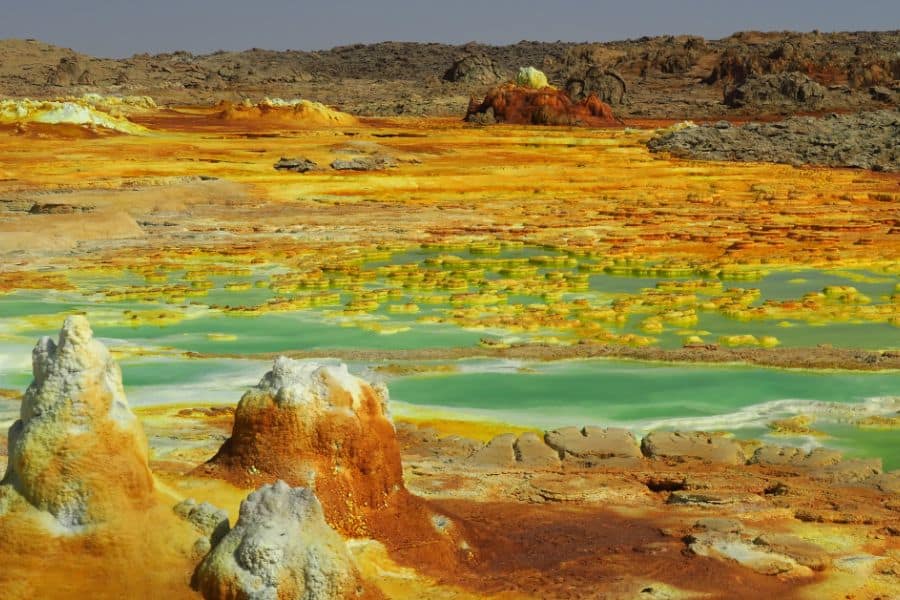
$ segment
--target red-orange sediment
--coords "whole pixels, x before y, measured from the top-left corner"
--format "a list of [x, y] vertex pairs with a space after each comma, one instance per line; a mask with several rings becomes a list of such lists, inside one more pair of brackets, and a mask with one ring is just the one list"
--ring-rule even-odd
[[665, 522], [651, 517], [626, 517], [601, 507], [557, 507], [509, 502], [477, 502], [465, 500], [444, 500], [439, 503], [445, 512], [457, 520], [469, 523], [470, 542], [480, 550], [477, 569], [444, 573], [443, 583], [452, 583], [486, 594], [518, 591], [531, 597], [561, 600], [579, 600], [587, 598], [633, 598], [635, 581], [645, 580], [650, 588], [657, 582], [697, 593], [702, 597], [756, 600], [760, 598], [796, 598], [803, 587], [821, 579], [816, 577], [800, 581], [789, 581], [753, 572], [736, 564], [698, 556], [684, 551], [684, 542], [662, 534]]

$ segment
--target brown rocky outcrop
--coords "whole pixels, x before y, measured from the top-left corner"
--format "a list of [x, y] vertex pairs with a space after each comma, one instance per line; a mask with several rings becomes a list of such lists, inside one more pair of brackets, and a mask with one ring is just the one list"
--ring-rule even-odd
[[517, 437], [513, 434], [502, 434], [495, 437], [486, 444], [467, 459], [467, 463], [475, 468], [509, 469], [515, 466], [516, 460], [516, 455], [513, 447]]
[[791, 72], [800, 72], [825, 85], [847, 85], [853, 88], [885, 84], [900, 77], [900, 60], [896, 55], [896, 42], [889, 39], [897, 32], [882, 36], [873, 32], [862, 32], [855, 34], [840, 33], [829, 36], [816, 33], [804, 34], [793, 33], [771, 34], [756, 32], [742, 32], [729, 38], [715, 65], [706, 78], [706, 83], [722, 82], [739, 84], [754, 76]]
[[95, 80], [88, 67], [86, 61], [76, 56], [67, 56], [60, 59], [59, 63], [52, 69], [47, 79], [47, 84], [55, 86], [95, 85]]
[[546, 444], [559, 453], [560, 459], [573, 460], [588, 464], [594, 464], [613, 459], [637, 459], [642, 458], [640, 448], [633, 434], [628, 430], [617, 428], [603, 428], [591, 426], [581, 428], [567, 427], [547, 432], [544, 437]]
[[560, 459], [557, 452], [545, 444], [543, 440], [536, 434], [532, 432], [525, 432], [518, 437], [513, 445], [513, 448], [517, 464], [526, 468], [557, 468], [560, 464]]
[[443, 80], [453, 82], [461, 82], [475, 84], [495, 84], [503, 80], [505, 76], [502, 71], [492, 59], [484, 54], [469, 54], [456, 60], [444, 74]]
[[794, 72], [751, 76], [738, 86], [725, 86], [724, 103], [733, 108], [750, 107], [760, 109], [784, 108], [814, 110], [822, 106], [826, 98], [826, 89], [802, 73]]
[[569, 77], [565, 88], [568, 95], [575, 101], [580, 101], [588, 97], [592, 94], [598, 97], [601, 101], [611, 105], [620, 105], [624, 103], [627, 92], [627, 85], [623, 76], [613, 70], [607, 70], [595, 65], [590, 67], [582, 76]]
[[729, 160], [777, 162], [798, 165], [806, 164], [869, 169], [894, 172], [900, 170], [900, 146], [896, 143], [900, 132], [900, 112], [895, 110], [847, 115], [830, 115], [822, 118], [806, 117], [792, 117], [776, 123], [761, 123], [753, 122], [733, 127], [727, 122], [665, 131], [646, 142], [652, 152], [666, 151], [675, 156], [706, 160]]
[[837, 464], [842, 459], [842, 454], [838, 451], [820, 447], [807, 452], [795, 447], [783, 447], [766, 445], [756, 449], [749, 461], [752, 464], [759, 464], [769, 466], [788, 466], [808, 468], [819, 468]]
[[551, 82], [563, 85], [571, 78], [582, 80], [590, 67], [621, 74], [628, 83], [627, 103], [620, 105], [597, 90], [599, 99], [617, 107], [617, 115], [641, 118], [707, 118], [725, 114], [721, 87], [741, 85], [749, 76], [797, 71], [832, 89], [826, 108], [832, 110], [871, 110], [884, 100], [872, 99], [867, 91], [875, 85], [896, 94], [900, 72], [900, 59], [896, 54], [900, 32], [895, 31], [826, 33], [746, 32], [718, 40], [687, 36], [661, 36], [601, 43], [524, 42], [503, 46], [472, 43], [459, 46], [435, 43], [389, 42], [351, 45], [310, 52], [251, 49], [239, 52], [219, 51], [204, 55], [180, 51], [153, 55], [139, 54], [122, 59], [92, 57], [32, 40], [0, 40], [0, 91], [9, 96], [45, 97], [58, 93], [47, 83], [52, 72], [61, 71], [53, 80], [77, 82], [83, 72], [58, 68], [62, 59], [78, 60], [101, 93], [134, 93], [151, 96], [160, 103], [181, 105], [259, 96], [260, 90], [285, 98], [311, 98], [361, 116], [427, 115], [448, 116], [458, 112], [462, 98], [474, 86], [489, 86], [503, 81], [522, 65], [535, 65], [544, 71]]

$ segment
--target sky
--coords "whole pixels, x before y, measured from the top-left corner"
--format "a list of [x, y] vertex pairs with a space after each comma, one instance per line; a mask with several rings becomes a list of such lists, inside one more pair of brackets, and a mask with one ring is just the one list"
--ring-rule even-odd
[[554, 41], [612, 41], [649, 35], [690, 33], [716, 39], [740, 30], [851, 30], [900, 29], [900, 0], [536, 0], [327, 0], [4, 0], [0, 12], [0, 38], [34, 38], [96, 56], [125, 57], [137, 53], [185, 50], [197, 53], [254, 48], [313, 50], [348, 44], [387, 41], [479, 42], [505, 44], [523, 40]]

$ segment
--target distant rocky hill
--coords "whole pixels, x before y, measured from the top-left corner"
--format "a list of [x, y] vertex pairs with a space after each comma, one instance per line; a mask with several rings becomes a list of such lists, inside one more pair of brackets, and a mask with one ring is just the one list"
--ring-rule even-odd
[[[900, 31], [827, 33], [744, 32], [716, 41], [693, 36], [666, 36], [604, 43], [522, 42], [505, 46], [388, 42], [337, 47], [326, 51], [221, 51], [203, 55], [180, 52], [115, 59], [96, 58], [34, 40], [0, 40], [0, 95], [45, 97], [92, 92], [149, 95], [160, 103], [193, 103], [269, 96], [302, 97], [335, 105], [359, 115], [430, 114], [463, 115], [471, 95], [483, 96], [488, 87], [513, 75], [519, 67], [530, 65], [545, 71], [554, 86], [581, 88], [600, 77], [617, 86], [610, 94], [620, 116], [694, 118], [725, 115], [867, 109], [896, 105], [900, 95]], [[769, 75], [802, 74], [821, 87], [812, 94], [798, 94], [792, 86], [773, 85]], [[742, 102], [725, 104], [739, 86]]]

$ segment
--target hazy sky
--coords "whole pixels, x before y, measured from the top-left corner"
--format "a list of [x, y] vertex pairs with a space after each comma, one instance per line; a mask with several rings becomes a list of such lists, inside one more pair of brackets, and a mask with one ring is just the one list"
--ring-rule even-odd
[[95, 55], [121, 57], [144, 51], [156, 52], [182, 49], [200, 53], [221, 49], [237, 50], [255, 47], [274, 49], [322, 49], [344, 44], [390, 40], [462, 43], [469, 41], [503, 44], [523, 40], [605, 41], [668, 33], [691, 33], [710, 38], [722, 37], [739, 30], [825, 30], [900, 29], [900, 0], [462, 0], [336, 0], [324, 1], [288, 0], [4, 0], [0, 16], [0, 38], [35, 38]]

